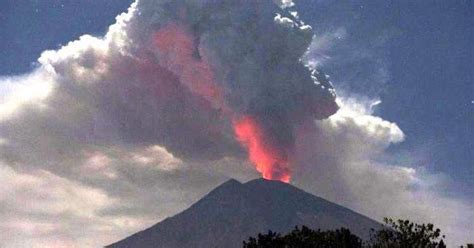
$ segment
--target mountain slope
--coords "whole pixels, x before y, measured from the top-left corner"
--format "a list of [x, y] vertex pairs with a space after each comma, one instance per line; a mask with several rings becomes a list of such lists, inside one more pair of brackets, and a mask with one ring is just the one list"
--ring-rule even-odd
[[261, 232], [266, 232], [270, 229], [279, 232], [286, 232], [292, 229], [297, 225], [305, 225], [314, 229], [334, 229], [342, 227], [348, 228], [357, 235], [363, 238], [367, 238], [371, 228], [377, 228], [381, 225], [375, 221], [348, 209], [305, 192], [291, 185], [275, 181], [270, 181], [262, 179], [258, 179], [242, 184], [235, 180], [230, 180], [218, 187], [186, 210], [151, 227], [106, 247], [113, 248], [175, 248], [200, 247], [205, 248], [214, 247], [233, 248], [242, 247], [242, 241]]

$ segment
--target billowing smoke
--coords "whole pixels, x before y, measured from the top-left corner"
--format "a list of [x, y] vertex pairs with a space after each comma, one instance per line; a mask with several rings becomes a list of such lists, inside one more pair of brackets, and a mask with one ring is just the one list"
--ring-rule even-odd
[[[326, 118], [337, 110], [333, 88], [323, 75], [308, 69], [300, 60], [310, 44], [312, 36], [311, 28], [298, 20], [297, 15], [288, 8], [288, 4], [269, 1], [164, 1], [145, 7], [148, 2], [142, 1], [138, 3], [138, 9], [151, 9], [149, 13], [141, 13], [142, 16], [150, 14], [157, 15], [149, 31], [150, 46], [146, 46], [151, 56], [149, 60], [156, 67], [154, 71], [163, 71], [158, 77], [174, 77], [176, 87], [182, 87], [206, 103], [202, 103], [232, 124], [238, 141], [248, 150], [250, 159], [265, 178], [289, 182], [292, 168], [290, 159], [295, 141], [294, 133], [297, 126], [307, 120]], [[139, 39], [148, 39], [141, 35]], [[160, 84], [160, 80], [156, 80], [155, 84]]]
[[[337, 111], [334, 90], [323, 74], [308, 68], [300, 59], [307, 50], [312, 40], [312, 29], [299, 20], [289, 1], [237, 1], [233, 0], [211, 1], [172, 0], [150, 1], [141, 0], [134, 3], [127, 14], [120, 16], [103, 39], [86, 35], [57, 51], [45, 51], [39, 60], [40, 66], [36, 74], [49, 79], [42, 83], [50, 90], [47, 97], [42, 98], [43, 109], [25, 104], [33, 112], [25, 116], [19, 112], [0, 123], [4, 138], [10, 142], [0, 150], [7, 163], [30, 164], [36, 156], [58, 157], [58, 161], [70, 158], [69, 152], [83, 149], [82, 144], [141, 146], [160, 145], [184, 161], [209, 161], [229, 157], [248, 157], [263, 177], [289, 182], [293, 167], [292, 157], [297, 126], [309, 120], [325, 118]], [[39, 119], [35, 121], [43, 131], [37, 142], [31, 136], [23, 137], [15, 133], [20, 120]], [[49, 131], [61, 141], [63, 136], [68, 136], [68, 144], [61, 144], [59, 150], [51, 150], [38, 144]], [[30, 155], [15, 154], [19, 147], [31, 149]], [[51, 120], [59, 120], [54, 125]]]
[[[120, 144], [126, 146], [162, 146], [185, 162], [210, 161], [230, 157], [248, 157], [264, 178], [289, 182], [294, 165], [295, 130], [305, 122], [328, 117], [337, 111], [334, 89], [324, 74], [307, 67], [301, 60], [312, 40], [311, 27], [300, 21], [291, 1], [241, 1], [141, 0], [135, 2], [127, 13], [121, 15], [102, 39], [86, 35], [56, 51], [46, 51], [40, 56], [38, 68], [34, 73], [14, 80], [44, 88], [46, 93], [31, 105], [29, 100], [8, 102], [6, 106], [16, 106], [24, 111], [9, 110], [0, 112], [2, 139], [9, 141], [1, 147], [0, 154], [6, 163], [29, 167], [39, 155], [51, 157], [48, 168], [54, 169], [56, 162], [71, 159], [71, 152], [84, 150], [87, 144], [106, 146]], [[24, 125], [24, 130], [41, 129], [41, 136], [17, 132], [19, 125]], [[60, 147], [54, 150], [40, 144], [45, 139]], [[31, 150], [26, 154], [19, 154], [18, 150]], [[28, 123], [39, 123], [33, 129]], [[65, 143], [62, 137], [69, 137]]]

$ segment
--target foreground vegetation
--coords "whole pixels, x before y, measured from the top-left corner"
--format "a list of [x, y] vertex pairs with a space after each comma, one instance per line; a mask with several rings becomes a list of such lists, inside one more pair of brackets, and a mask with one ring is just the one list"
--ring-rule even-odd
[[433, 224], [417, 224], [407, 220], [401, 220], [395, 221], [391, 219], [385, 218], [383, 227], [378, 230], [372, 230], [370, 241], [365, 241], [350, 232], [350, 230], [343, 228], [329, 231], [313, 230], [305, 226], [301, 228], [297, 227], [289, 233], [283, 236], [281, 234], [270, 231], [266, 234], [258, 234], [257, 237], [251, 237], [246, 241], [243, 242], [243, 248], [312, 248], [316, 247], [321, 248], [445, 248], [446, 246], [443, 241], [444, 235], [442, 235], [440, 229], [435, 228]]

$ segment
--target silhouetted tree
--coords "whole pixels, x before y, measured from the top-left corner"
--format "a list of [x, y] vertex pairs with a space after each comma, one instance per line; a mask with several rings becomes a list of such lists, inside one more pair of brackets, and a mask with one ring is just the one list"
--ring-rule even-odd
[[304, 226], [300, 229], [297, 227], [291, 232], [284, 236], [270, 231], [267, 235], [258, 234], [257, 238], [251, 238], [243, 243], [243, 248], [311, 248], [315, 247], [322, 248], [362, 248], [362, 242], [360, 238], [354, 235], [347, 229], [343, 228], [331, 231], [312, 230]]
[[373, 231], [369, 247], [374, 248], [445, 248], [446, 246], [443, 241], [444, 235], [441, 235], [440, 229], [434, 228], [433, 224], [417, 224], [407, 220], [401, 220], [395, 221], [389, 218], [384, 218], [384, 222], [386, 223], [382, 229]]
[[267, 234], [263, 234], [259, 233], [256, 238], [250, 237], [248, 241], [244, 241], [243, 243], [243, 247], [246, 248], [284, 248], [285, 244], [283, 239], [279, 233], [275, 233], [270, 230]]
[[372, 230], [371, 240], [367, 243], [363, 243], [361, 239], [350, 232], [350, 230], [343, 228], [331, 231], [313, 230], [305, 226], [300, 229], [297, 227], [292, 231], [284, 236], [278, 233], [270, 231], [266, 234], [258, 234], [256, 238], [251, 237], [242, 243], [244, 248], [340, 248], [434, 248], [446, 248], [440, 229], [435, 229], [433, 224], [420, 224], [414, 223], [408, 220], [401, 220], [395, 221], [388, 218], [384, 218], [385, 225], [380, 230]]

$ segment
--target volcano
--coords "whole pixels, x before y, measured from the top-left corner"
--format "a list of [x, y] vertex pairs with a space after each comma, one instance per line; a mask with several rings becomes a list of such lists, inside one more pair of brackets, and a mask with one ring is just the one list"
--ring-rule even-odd
[[368, 239], [371, 230], [380, 228], [381, 224], [369, 218], [344, 207], [315, 196], [291, 185], [281, 182], [262, 179], [253, 180], [246, 183], [241, 183], [232, 179], [219, 186], [186, 210], [151, 227], [106, 247], [111, 248], [176, 248], [199, 247], [237, 248], [242, 247], [242, 242], [250, 236], [255, 236], [260, 232], [268, 232], [268, 230], [285, 233], [297, 226], [305, 225], [313, 229], [329, 230], [344, 227], [363, 239]]

